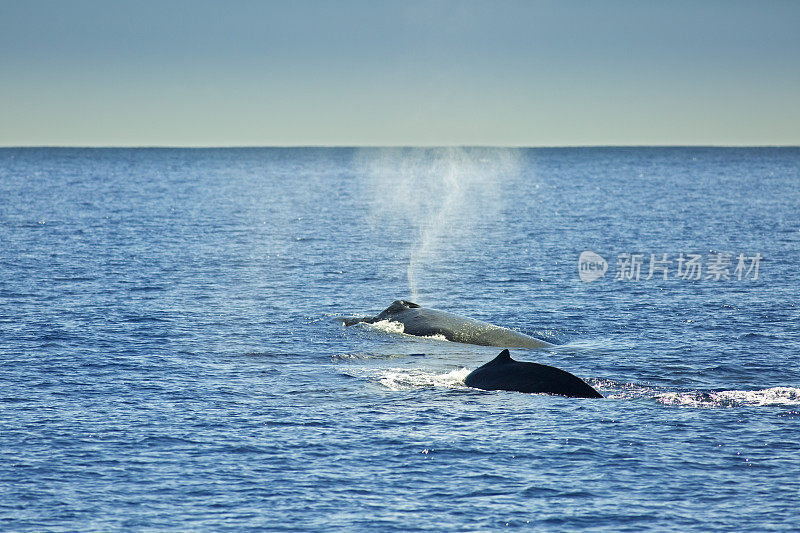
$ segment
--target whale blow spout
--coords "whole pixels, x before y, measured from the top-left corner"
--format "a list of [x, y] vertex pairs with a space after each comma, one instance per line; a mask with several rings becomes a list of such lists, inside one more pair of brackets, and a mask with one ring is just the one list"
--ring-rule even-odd
[[508, 349], [501, 352], [496, 358], [480, 367], [469, 374], [464, 381], [467, 386], [487, 390], [504, 390], [528, 393], [542, 393], [581, 398], [604, 398], [601, 394], [581, 379], [568, 372], [551, 366], [528, 362], [517, 361], [511, 358]]

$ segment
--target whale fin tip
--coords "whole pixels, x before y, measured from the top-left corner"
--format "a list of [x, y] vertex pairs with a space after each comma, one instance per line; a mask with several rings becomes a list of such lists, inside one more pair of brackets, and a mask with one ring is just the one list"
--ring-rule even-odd
[[500, 353], [492, 362], [500, 364], [501, 363], [505, 363], [514, 361], [511, 358], [510, 353], [508, 349], [503, 349]]

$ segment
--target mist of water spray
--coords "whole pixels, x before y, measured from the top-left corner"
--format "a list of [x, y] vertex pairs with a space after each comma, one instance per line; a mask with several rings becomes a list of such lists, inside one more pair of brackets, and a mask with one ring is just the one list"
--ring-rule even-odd
[[408, 148], [404, 149], [373, 149], [361, 151], [357, 156], [358, 169], [367, 179], [367, 189], [371, 197], [373, 208], [371, 213], [373, 226], [388, 219], [402, 224], [404, 230], [412, 232], [413, 238], [408, 254], [407, 275], [411, 299], [418, 301], [420, 294], [420, 273], [426, 268], [451, 257], [458, 247], [469, 246], [484, 221], [496, 218], [501, 210], [503, 194], [507, 179], [519, 170], [519, 153], [507, 149], [485, 148]]

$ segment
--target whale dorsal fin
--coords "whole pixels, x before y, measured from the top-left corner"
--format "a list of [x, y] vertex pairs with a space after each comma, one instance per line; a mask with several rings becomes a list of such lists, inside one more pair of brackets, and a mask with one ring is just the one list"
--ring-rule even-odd
[[395, 300], [389, 307], [374, 317], [373, 316], [372, 322], [388, 319], [390, 317], [395, 314], [398, 314], [411, 308], [417, 308], [421, 306], [404, 300]]
[[490, 364], [503, 364], [508, 363], [513, 361], [511, 357], [508, 349], [504, 349], [497, 357], [490, 362]]

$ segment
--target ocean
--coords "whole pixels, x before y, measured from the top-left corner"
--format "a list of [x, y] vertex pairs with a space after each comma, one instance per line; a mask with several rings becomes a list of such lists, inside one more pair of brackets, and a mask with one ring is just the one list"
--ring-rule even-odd
[[[201, 531], [482, 531], [500, 529], [631, 531], [799, 530], [800, 521], [800, 148], [600, 147], [519, 149], [483, 148], [0, 149], [0, 529], [10, 531], [196, 530]], [[556, 366], [583, 378], [606, 397], [586, 399], [467, 388], [463, 377], [498, 354], [500, 349], [411, 336], [385, 324], [343, 327], [343, 318], [374, 315], [398, 298], [511, 328], [551, 342], [553, 348], [511, 351], [513, 358]]]

